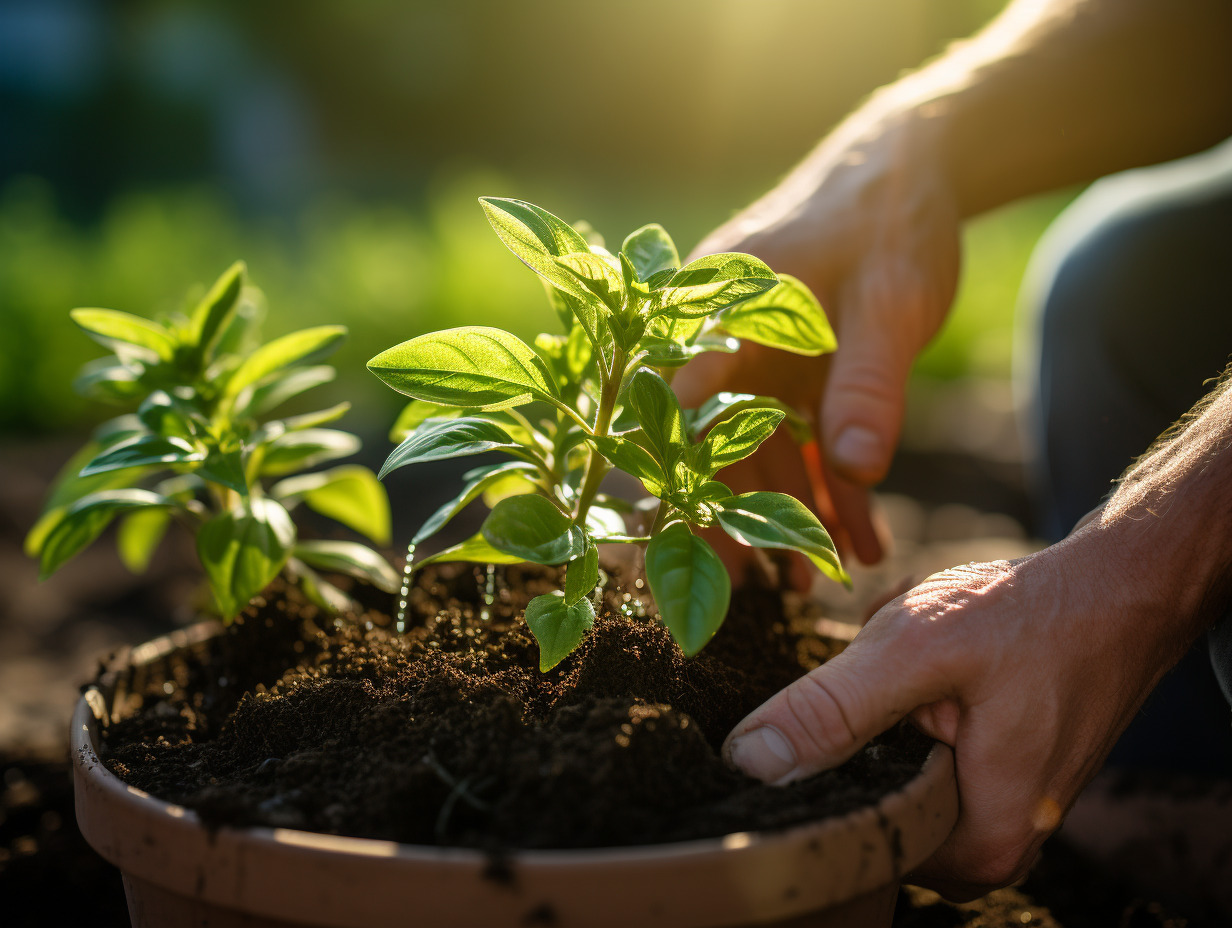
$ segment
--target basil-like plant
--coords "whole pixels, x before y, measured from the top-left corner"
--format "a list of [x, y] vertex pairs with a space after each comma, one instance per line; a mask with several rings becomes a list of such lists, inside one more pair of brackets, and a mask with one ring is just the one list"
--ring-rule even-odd
[[361, 442], [348, 432], [322, 427], [344, 415], [350, 404], [281, 419], [269, 415], [286, 400], [334, 378], [333, 367], [316, 363], [342, 343], [345, 327], [323, 326], [297, 331], [261, 345], [257, 339], [263, 306], [258, 291], [244, 286], [245, 266], [238, 262], [225, 272], [192, 311], [156, 321], [109, 309], [75, 308], [70, 317], [92, 338], [115, 353], [87, 364], [74, 384], [85, 396], [137, 408], [104, 423], [61, 472], [41, 517], [26, 538], [26, 552], [39, 559], [44, 580], [93, 541], [119, 516], [118, 544], [121, 557], [134, 572], [144, 570], [173, 518], [189, 526], [219, 614], [229, 621], [283, 570], [317, 605], [334, 612], [350, 607], [349, 597], [317, 575], [316, 569], [352, 574], [393, 593], [399, 577], [382, 555], [357, 541], [300, 540], [289, 512], [301, 503], [367, 536], [379, 545], [389, 543], [389, 505], [383, 485], [369, 469], [351, 464], [306, 474], [297, 471], [354, 454]]
[[[533, 347], [499, 328], [468, 326], [421, 335], [375, 356], [367, 365], [384, 383], [413, 398], [394, 427], [402, 441], [387, 459], [380, 476], [410, 464], [499, 450], [510, 460], [468, 472], [462, 491], [427, 520], [412, 541], [420, 544], [480, 494], [495, 504], [478, 534], [421, 562], [456, 560], [501, 564], [529, 561], [546, 565], [568, 564], [562, 591], [535, 597], [524, 617], [540, 646], [542, 671], [553, 667], [578, 646], [595, 618], [591, 597], [598, 579], [597, 543], [645, 545], [645, 573], [663, 621], [687, 656], [697, 653], [721, 625], [730, 600], [731, 580], [711, 546], [693, 531], [716, 523], [744, 545], [800, 551], [831, 578], [849, 583], [827, 532], [807, 506], [783, 493], [759, 491], [736, 495], [716, 478], [723, 468], [750, 455], [785, 419], [800, 442], [811, 438], [801, 418], [775, 398], [721, 392], [695, 410], [683, 410], [664, 375], [705, 351], [735, 352], [741, 338], [810, 356], [834, 350], [836, 339], [818, 302], [805, 286], [746, 254], [712, 254], [681, 267], [677, 249], [663, 227], [649, 224], [628, 235], [617, 254], [541, 208], [514, 199], [482, 198], [481, 203], [500, 240], [542, 279], [566, 334], [538, 336]], [[601, 480], [613, 466], [637, 478], [659, 504], [647, 534], [628, 536], [622, 514], [633, 509], [627, 502], [599, 493]]]

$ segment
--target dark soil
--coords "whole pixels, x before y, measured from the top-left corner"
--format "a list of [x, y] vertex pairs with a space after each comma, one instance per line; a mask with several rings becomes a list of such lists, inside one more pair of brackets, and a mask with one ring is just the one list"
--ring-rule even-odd
[[379, 600], [359, 619], [329, 623], [291, 589], [258, 604], [218, 640], [162, 674], [156, 670], [133, 682], [135, 713], [108, 730], [102, 755], [109, 768], [136, 787], [197, 810], [206, 822], [287, 827], [413, 843], [502, 848], [551, 848], [626, 845], [716, 836], [739, 830], [778, 828], [859, 808], [904, 785], [919, 769], [931, 742], [906, 726], [880, 738], [842, 767], [785, 789], [768, 787], [729, 769], [718, 754], [723, 738], [744, 715], [828, 655], [824, 643], [792, 629], [777, 594], [757, 590], [737, 593], [728, 619], [715, 639], [694, 659], [685, 659], [660, 622], [622, 614], [620, 606], [637, 591], [608, 584], [594, 629], [580, 649], [547, 675], [538, 672], [538, 648], [520, 618], [527, 598], [555, 587], [553, 571], [509, 567], [487, 620], [474, 605], [481, 597], [473, 570], [456, 565], [426, 572], [412, 596], [413, 617], [406, 635], [393, 634]]

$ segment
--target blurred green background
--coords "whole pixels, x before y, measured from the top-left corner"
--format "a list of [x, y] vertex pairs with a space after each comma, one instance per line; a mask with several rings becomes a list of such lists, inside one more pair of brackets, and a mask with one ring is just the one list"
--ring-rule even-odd
[[[357, 402], [350, 427], [379, 434], [400, 405], [362, 366], [378, 350], [427, 330], [464, 323], [500, 324], [526, 336], [554, 324], [538, 282], [497, 242], [474, 199], [483, 193], [527, 198], [570, 220], [585, 218], [613, 240], [645, 221], [661, 221], [685, 249], [780, 177], [826, 131], [869, 92], [975, 30], [999, 11], [999, 0], [758, 0], [627, 0], [621, 3], [364, 0], [358, 3], [249, 4], [0, 0], [0, 435], [34, 435], [82, 429], [108, 412], [73, 395], [69, 384], [79, 364], [101, 352], [68, 321], [70, 307], [91, 304], [146, 314], [179, 306], [192, 284], [205, 285], [239, 256], [269, 299], [268, 336], [317, 322], [344, 322], [352, 328], [331, 393]], [[1013, 303], [1030, 248], [1066, 198], [1052, 197], [1014, 206], [971, 222], [959, 302], [946, 328], [917, 364], [920, 378], [1008, 377]]]

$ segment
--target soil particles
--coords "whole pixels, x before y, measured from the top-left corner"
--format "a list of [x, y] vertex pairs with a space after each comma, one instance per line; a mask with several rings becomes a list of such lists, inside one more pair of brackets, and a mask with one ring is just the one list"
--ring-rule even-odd
[[418, 844], [504, 849], [621, 846], [701, 838], [745, 830], [779, 828], [864, 807], [902, 786], [918, 772], [932, 742], [907, 725], [891, 730], [842, 766], [784, 788], [766, 786], [728, 768], [719, 749], [729, 730], [766, 698], [829, 656], [828, 646], [786, 616], [778, 593], [748, 588], [735, 592], [727, 621], [699, 656], [684, 658], [639, 587], [611, 580], [597, 597], [597, 621], [580, 648], [547, 674], [538, 670], [539, 650], [520, 616], [532, 596], [559, 588], [556, 570], [533, 567], [497, 568], [497, 597], [483, 607], [483, 573], [463, 564], [425, 568], [412, 592], [406, 633], [391, 631], [389, 596], [359, 589], [365, 612], [334, 621], [286, 586], [273, 589], [219, 636], [160, 667], [149, 667], [125, 680], [127, 717], [108, 728], [101, 757], [111, 770], [135, 787], [196, 810], [208, 825], [267, 825]]

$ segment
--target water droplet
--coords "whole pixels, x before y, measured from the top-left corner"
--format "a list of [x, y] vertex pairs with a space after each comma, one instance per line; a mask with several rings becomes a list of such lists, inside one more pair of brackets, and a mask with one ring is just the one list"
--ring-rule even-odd
[[644, 581], [640, 578], [636, 578], [634, 584], [636, 589], [640, 590], [644, 588]]
[[408, 546], [402, 577], [402, 584], [400, 590], [395, 626], [398, 633], [404, 633], [406, 629], [406, 622], [408, 607], [409, 593], [415, 568], [414, 559], [415, 545], [413, 541]]
[[484, 605], [480, 613], [481, 620], [485, 622], [489, 621], [491, 617], [491, 607], [495, 600], [495, 564], [488, 564], [486, 567], [486, 575], [483, 599]]
[[167, 681], [163, 684], [162, 688], [165, 694], [169, 695], [173, 693], [174, 689], [174, 685], [171, 681]]

